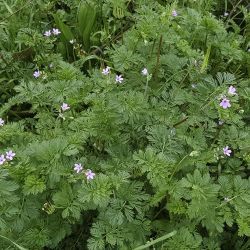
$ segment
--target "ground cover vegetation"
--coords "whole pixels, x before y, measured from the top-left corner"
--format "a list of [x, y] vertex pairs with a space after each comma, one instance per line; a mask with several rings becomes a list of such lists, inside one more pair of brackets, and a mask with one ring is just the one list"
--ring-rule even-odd
[[113, 249], [176, 249], [180, 250], [199, 249], [207, 250], [228, 249], [250, 249], [250, 128], [250, 7], [247, 0], [181, 0], [177, 1], [151, 0], [35, 0], [0, 0], [0, 214], [0, 249], [88, 249], [92, 250]]

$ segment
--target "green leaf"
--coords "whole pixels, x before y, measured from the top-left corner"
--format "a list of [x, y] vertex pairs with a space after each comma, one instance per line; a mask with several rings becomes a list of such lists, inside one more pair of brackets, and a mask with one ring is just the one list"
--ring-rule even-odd
[[53, 14], [53, 16], [57, 26], [62, 33], [62, 35], [65, 41], [69, 41], [73, 39], [74, 37], [74, 36], [69, 27], [61, 21], [57, 14]]
[[79, 151], [76, 147], [75, 145], [71, 145], [69, 146], [64, 150], [63, 154], [66, 156], [70, 156], [75, 155], [79, 153]]
[[23, 189], [23, 191], [25, 195], [34, 194], [42, 193], [46, 188], [46, 186], [43, 180], [33, 175], [30, 175], [26, 178], [25, 183]]
[[79, 6], [77, 18], [78, 22], [79, 31], [81, 36], [83, 40], [83, 44], [84, 44], [86, 50], [88, 50], [90, 46], [90, 37], [92, 30], [93, 32], [93, 27], [95, 23], [96, 19], [96, 13], [95, 6], [94, 8], [91, 4], [85, 3], [83, 3]]

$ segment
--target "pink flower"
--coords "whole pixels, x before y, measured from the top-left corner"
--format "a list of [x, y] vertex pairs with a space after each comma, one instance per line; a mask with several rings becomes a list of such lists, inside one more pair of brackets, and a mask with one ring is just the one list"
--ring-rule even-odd
[[16, 154], [11, 150], [7, 152], [6, 153], [6, 159], [9, 160], [13, 160], [13, 158]]
[[231, 107], [230, 101], [228, 99], [224, 98], [223, 98], [220, 104], [220, 105], [223, 109], [227, 109], [227, 108]]
[[122, 75], [116, 75], [116, 79], [115, 80], [118, 84], [118, 82], [121, 83], [123, 83], [121, 82], [125, 79], [123, 79]]
[[230, 150], [228, 146], [227, 146], [223, 148], [223, 151], [224, 155], [229, 156], [231, 155], [232, 150]]
[[76, 173], [80, 173], [81, 172], [83, 168], [80, 162], [79, 164], [77, 163], [73, 165], [75, 166], [74, 169], [76, 172]]
[[232, 95], [236, 95], [236, 88], [235, 88], [232, 86], [230, 86], [228, 90], [228, 94]]
[[70, 106], [68, 104], [64, 103], [61, 105], [62, 112], [63, 111], [65, 111], [70, 109]]
[[92, 179], [94, 179], [95, 173], [94, 174], [91, 170], [87, 170], [87, 172], [85, 174], [87, 178], [87, 180]]

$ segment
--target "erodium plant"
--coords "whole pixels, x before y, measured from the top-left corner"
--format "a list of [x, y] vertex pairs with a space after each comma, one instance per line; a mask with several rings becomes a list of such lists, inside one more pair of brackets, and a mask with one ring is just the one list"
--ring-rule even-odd
[[126, 0], [82, 1], [19, 1], [2, 1], [0, 28], [0, 75], [0, 101], [0, 223], [0, 249], [10, 249], [10, 244], [32, 250], [47, 249], [88, 249], [92, 250], [113, 249], [189, 249], [248, 249], [250, 245], [250, 186], [249, 172], [250, 156], [250, 95], [249, 10], [240, 4], [222, 6], [220, 1], [162, 1], [146, 0], [130, 1]]

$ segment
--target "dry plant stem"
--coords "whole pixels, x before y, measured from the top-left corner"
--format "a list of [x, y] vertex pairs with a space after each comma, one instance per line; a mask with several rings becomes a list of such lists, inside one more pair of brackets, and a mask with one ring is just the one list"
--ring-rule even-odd
[[185, 122], [188, 118], [188, 116], [184, 118], [180, 121], [174, 124], [173, 127], [176, 127], [180, 125]]
[[227, 19], [227, 23], [226, 23], [227, 25], [234, 12], [237, 8], [243, 1], [244, 0], [240, 0], [233, 8], [230, 13]]

